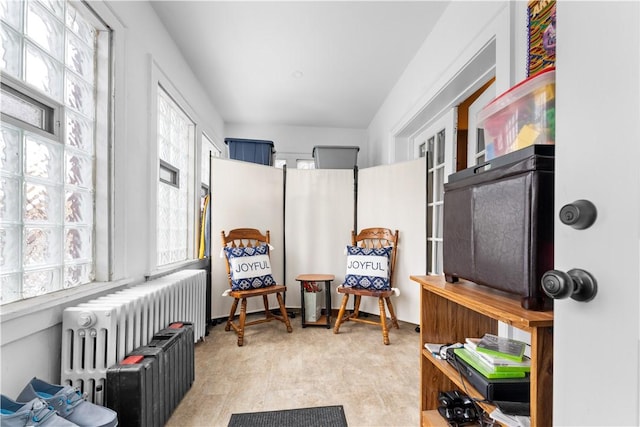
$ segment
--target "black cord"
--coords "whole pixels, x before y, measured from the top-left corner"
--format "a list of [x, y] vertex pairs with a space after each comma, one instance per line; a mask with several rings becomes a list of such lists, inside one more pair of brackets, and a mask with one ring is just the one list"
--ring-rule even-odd
[[460, 362], [454, 357], [450, 362], [457, 371], [464, 391], [467, 396], [471, 401], [475, 409], [481, 427], [488, 427], [493, 425], [493, 423], [490, 424], [485, 422], [485, 414], [490, 418], [486, 411], [477, 403], [490, 403], [492, 402], [486, 399], [479, 399], [471, 397], [467, 388], [465, 378], [463, 374], [460, 366]]

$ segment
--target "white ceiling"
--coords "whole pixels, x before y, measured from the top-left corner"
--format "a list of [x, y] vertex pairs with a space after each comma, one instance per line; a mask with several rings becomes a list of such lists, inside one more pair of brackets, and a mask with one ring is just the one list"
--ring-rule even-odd
[[152, 5], [225, 121], [231, 123], [356, 128], [363, 129], [367, 127], [386, 97], [422, 44], [450, 1], [286, 1], [282, 2], [260, 1], [152, 1]]

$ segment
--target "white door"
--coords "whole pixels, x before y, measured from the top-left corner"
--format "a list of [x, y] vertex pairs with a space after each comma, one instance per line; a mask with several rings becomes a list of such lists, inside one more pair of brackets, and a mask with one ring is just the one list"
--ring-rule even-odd
[[411, 139], [413, 144], [414, 158], [429, 156], [427, 170], [428, 177], [427, 208], [427, 251], [428, 255], [427, 270], [429, 274], [442, 274], [443, 224], [444, 185], [448, 180], [448, 176], [455, 171], [456, 157], [456, 134], [457, 108], [454, 107], [435, 121], [431, 122]]
[[557, 6], [558, 36], [557, 65], [557, 103], [555, 211], [577, 199], [589, 199], [597, 208], [597, 219], [593, 226], [584, 230], [575, 230], [555, 219], [555, 268], [564, 271], [578, 267], [588, 271], [597, 279], [598, 293], [590, 303], [578, 302], [572, 299], [555, 300], [554, 314], [554, 426], [615, 426], [640, 424], [639, 368], [640, 326], [640, 166], [640, 2], [559, 2]]

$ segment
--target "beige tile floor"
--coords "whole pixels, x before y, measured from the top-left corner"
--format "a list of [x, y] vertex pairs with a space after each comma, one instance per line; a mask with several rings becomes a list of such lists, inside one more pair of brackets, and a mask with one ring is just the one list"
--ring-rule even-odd
[[381, 332], [378, 327], [350, 322], [343, 324], [338, 335], [333, 335], [333, 330], [319, 327], [301, 328], [300, 315], [292, 319], [293, 332], [289, 335], [282, 323], [276, 321], [246, 328], [243, 348], [237, 346], [235, 332], [225, 332], [223, 324], [211, 327], [205, 341], [197, 343], [195, 349], [195, 381], [167, 423], [168, 427], [209, 426], [227, 426], [232, 413], [279, 410], [329, 405], [343, 405], [349, 426], [419, 426], [419, 334], [415, 332], [416, 325], [401, 322], [399, 330], [391, 329], [389, 346], [383, 345]]

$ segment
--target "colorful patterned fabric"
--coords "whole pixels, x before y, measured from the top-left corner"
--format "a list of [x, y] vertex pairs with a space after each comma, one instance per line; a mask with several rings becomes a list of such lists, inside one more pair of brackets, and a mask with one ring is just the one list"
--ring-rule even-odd
[[270, 261], [268, 252], [269, 250], [268, 245], [265, 244], [254, 247], [234, 248], [224, 247], [225, 254], [229, 262], [232, 285], [232, 290], [245, 290], [256, 289], [271, 286], [275, 284], [271, 269]]
[[372, 290], [390, 290], [390, 257], [393, 248], [391, 246], [379, 248], [365, 248], [353, 246], [347, 246], [347, 269], [344, 286]]

